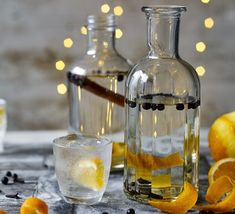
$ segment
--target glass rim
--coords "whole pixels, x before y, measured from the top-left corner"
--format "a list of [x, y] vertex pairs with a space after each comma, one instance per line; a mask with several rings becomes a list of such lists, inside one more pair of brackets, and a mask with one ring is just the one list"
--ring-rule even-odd
[[182, 12], [186, 12], [187, 10], [186, 6], [180, 5], [152, 5], [148, 6], [143, 6], [141, 10], [146, 13], [151, 14], [149, 13], [155, 14], [157, 14], [162, 15], [160, 14], [167, 15], [176, 15], [181, 13]]
[[106, 146], [113, 143], [112, 142], [112, 141], [107, 138], [106, 138], [102, 136], [87, 134], [79, 134], [74, 133], [70, 134], [53, 139], [53, 145], [56, 145], [58, 147], [65, 148], [76, 149], [80, 149], [88, 146], [88, 145], [84, 144], [79, 145], [79, 144], [74, 147], [67, 147], [59, 143], [64, 142], [74, 141], [76, 141], [80, 139], [89, 138], [92, 140], [98, 141], [102, 142], [99, 144], [97, 143], [93, 145], [89, 145], [90, 146], [88, 147], [97, 148], [101, 148]]
[[114, 29], [116, 26], [116, 16], [115, 18], [114, 14], [109, 13], [109, 14], [90, 15], [87, 18], [87, 24], [86, 26], [88, 30], [95, 29], [101, 29], [99, 30], [106, 29]]

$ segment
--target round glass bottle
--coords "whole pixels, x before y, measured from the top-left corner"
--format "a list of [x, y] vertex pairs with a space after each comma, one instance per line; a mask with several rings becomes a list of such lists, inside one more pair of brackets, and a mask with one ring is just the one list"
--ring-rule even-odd
[[147, 15], [147, 25], [149, 54], [136, 65], [135, 65], [127, 77], [125, 101], [126, 117], [125, 140], [126, 145], [124, 175], [124, 191], [129, 198], [143, 202], [147, 202], [150, 198], [161, 198], [169, 200], [173, 199], [179, 195], [183, 188], [185, 181], [189, 182], [198, 188], [199, 142], [200, 98], [200, 84], [198, 76], [196, 72], [192, 66], [180, 58], [178, 51], [178, 46], [180, 17], [182, 12], [186, 11], [186, 8], [182, 6], [157, 6], [155, 7], [143, 7], [142, 10]]
[[70, 108], [69, 113], [69, 129], [73, 132], [78, 132], [95, 135], [104, 135], [113, 141], [112, 169], [116, 169], [123, 168], [124, 150], [124, 132], [124, 91], [126, 76], [130, 66], [127, 60], [118, 53], [115, 48], [115, 16], [111, 14], [107, 15], [95, 16], [88, 16], [88, 23], [87, 27], [88, 33], [88, 47], [85, 55], [79, 60], [73, 63], [72, 68], [68, 73], [69, 104]]

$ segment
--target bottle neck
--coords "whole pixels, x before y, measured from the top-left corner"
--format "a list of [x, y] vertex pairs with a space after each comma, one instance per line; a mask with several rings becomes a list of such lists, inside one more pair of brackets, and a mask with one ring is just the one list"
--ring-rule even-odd
[[170, 16], [157, 16], [149, 15], [148, 17], [147, 15], [148, 25], [148, 45], [150, 49], [149, 56], [155, 58], [179, 58], [178, 50], [179, 34], [180, 21], [180, 17]]
[[115, 30], [99, 29], [89, 29], [88, 32], [88, 43], [87, 54], [90, 55], [97, 54], [101, 54], [109, 52], [115, 51]]

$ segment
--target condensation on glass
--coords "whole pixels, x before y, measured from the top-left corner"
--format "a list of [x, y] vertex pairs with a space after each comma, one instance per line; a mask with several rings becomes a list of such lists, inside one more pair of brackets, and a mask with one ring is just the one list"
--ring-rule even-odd
[[127, 60], [118, 53], [115, 47], [115, 16], [111, 14], [107, 15], [93, 16], [88, 16], [88, 23], [87, 28], [88, 32], [87, 37], [88, 44], [86, 54], [80, 59], [75, 62], [68, 73], [69, 97], [70, 108], [69, 115], [69, 129], [72, 131], [101, 136], [105, 136], [113, 141], [113, 148], [112, 169], [123, 168], [124, 148], [124, 132], [124, 92], [126, 76], [130, 68], [130, 65]]
[[179, 30], [181, 13], [186, 11], [186, 8], [182, 6], [158, 6], [154, 7], [143, 7], [142, 10], [146, 14], [147, 20], [147, 36], [149, 51], [148, 55], [135, 65], [128, 75], [126, 85], [126, 117], [125, 140], [126, 145], [124, 173], [124, 191], [129, 198], [143, 202], [147, 202], [149, 199], [160, 198], [171, 200], [177, 197], [183, 189], [184, 183], [186, 181], [198, 188], [199, 142], [200, 98], [200, 84], [198, 76], [196, 72], [192, 66], [180, 58], [178, 51]]

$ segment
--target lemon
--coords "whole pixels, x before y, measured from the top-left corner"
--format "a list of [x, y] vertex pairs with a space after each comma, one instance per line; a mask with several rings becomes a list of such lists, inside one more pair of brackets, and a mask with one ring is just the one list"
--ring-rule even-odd
[[153, 206], [163, 211], [163, 212], [175, 214], [175, 213], [180, 214], [188, 213], [186, 212], [193, 207], [196, 203], [198, 198], [198, 194], [196, 188], [191, 184], [187, 182], [185, 182], [184, 187], [184, 189], [179, 195], [175, 201], [154, 200], [150, 200], [148, 203]]
[[74, 164], [73, 165], [71, 169], [71, 176], [74, 181], [80, 185], [87, 188], [91, 189], [95, 191], [99, 190], [103, 188], [105, 184], [104, 167], [103, 160], [99, 159], [100, 158], [97, 158], [93, 159], [81, 159]]
[[217, 179], [222, 176], [227, 176], [234, 181], [235, 181], [235, 158], [224, 158], [226, 159], [222, 159], [213, 164], [208, 173], [208, 177], [209, 183], [210, 185]]
[[48, 214], [48, 206], [45, 201], [42, 200], [38, 198], [34, 197], [30, 197], [26, 199], [21, 206], [20, 210], [20, 214]]
[[222, 159], [232, 157], [230, 158], [235, 158], [235, 110], [234, 112], [228, 113], [221, 116], [217, 118], [210, 128], [208, 138], [209, 146], [211, 153], [212, 156], [215, 161], [221, 160]]

